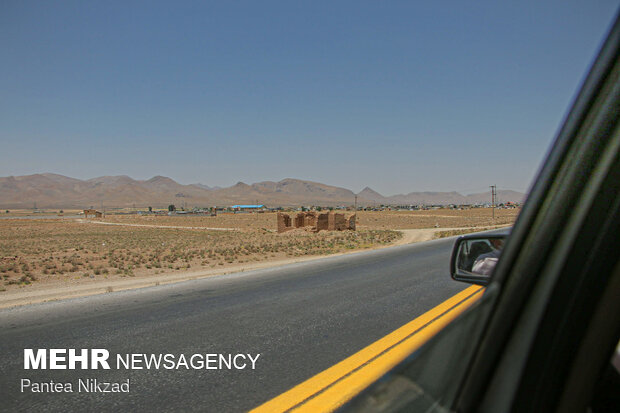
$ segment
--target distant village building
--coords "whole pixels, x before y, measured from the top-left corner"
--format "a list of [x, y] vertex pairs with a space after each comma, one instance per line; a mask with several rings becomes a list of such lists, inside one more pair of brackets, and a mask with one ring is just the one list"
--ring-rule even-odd
[[278, 233], [284, 232], [298, 228], [302, 228], [313, 232], [317, 232], [321, 230], [337, 231], [348, 230], [356, 230], [356, 214], [346, 217], [344, 213], [322, 212], [309, 211], [307, 212], [299, 212], [293, 217], [287, 214], [279, 212], [277, 214], [277, 227]]
[[95, 218], [99, 218], [103, 217], [103, 213], [99, 211], [92, 209], [85, 209], [83, 211], [85, 218], [88, 218], [89, 215], [91, 215], [95, 217]]
[[238, 212], [249, 212], [262, 211], [265, 209], [265, 205], [261, 204], [258, 204], [254, 205], [235, 205], [231, 206], [232, 210]]

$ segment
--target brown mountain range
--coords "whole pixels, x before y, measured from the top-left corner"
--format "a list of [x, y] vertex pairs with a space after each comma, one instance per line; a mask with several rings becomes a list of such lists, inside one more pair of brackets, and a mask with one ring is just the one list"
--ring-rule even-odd
[[[200, 184], [183, 185], [167, 177], [156, 176], [148, 180], [135, 180], [127, 176], [105, 176], [86, 180], [82, 180], [50, 173], [21, 176], [0, 177], [0, 208], [32, 208], [36, 202], [37, 208], [86, 208], [91, 206], [120, 207], [140, 206], [165, 207], [170, 204], [188, 206], [186, 207], [259, 203], [270, 206], [322, 205], [327, 206], [352, 205], [356, 194], [347, 189], [314, 182], [288, 178], [278, 182], [266, 181], [249, 185], [241, 182], [227, 188], [211, 187]], [[489, 202], [490, 196], [488, 192], [478, 194], [462, 195], [456, 192], [414, 192], [386, 197], [367, 187], [358, 194], [358, 205], [390, 204], [394, 205], [427, 204], [468, 204]], [[523, 193], [499, 190], [498, 195], [499, 202], [520, 202], [526, 197]]]

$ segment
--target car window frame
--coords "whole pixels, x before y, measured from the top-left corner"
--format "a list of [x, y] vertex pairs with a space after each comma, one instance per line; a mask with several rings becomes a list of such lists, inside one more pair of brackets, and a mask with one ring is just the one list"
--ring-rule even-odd
[[[606, 107], [600, 103], [603, 90], [609, 87], [610, 74], [618, 64], [620, 56], [620, 20], [616, 13], [611, 29], [578, 94], [531, 189], [527, 200], [508, 238], [494, 274], [482, 298], [470, 309], [449, 325], [430, 341], [340, 410], [355, 410], [369, 406], [364, 400], [374, 400], [390, 392], [390, 384], [409, 378], [410, 384], [420, 389], [416, 398], [401, 392], [402, 400], [394, 400], [396, 410], [419, 408], [430, 411], [443, 411], [447, 408], [464, 412], [478, 410], [483, 406], [489, 411], [513, 411], [514, 400], [530, 396], [528, 385], [523, 385], [521, 374], [528, 360], [530, 343], [536, 338], [538, 321], [545, 315], [544, 300], [537, 300], [544, 305], [540, 309], [531, 306], [541, 291], [540, 279], [552, 280], [557, 274], [543, 274], [547, 269], [547, 255], [563, 247], [568, 253], [584, 217], [572, 217], [571, 239], [561, 240], [572, 216], [570, 206], [579, 202], [590, 202], [597, 193], [586, 185], [598, 164], [592, 150], [592, 130], [589, 139], [586, 132], [590, 119]], [[588, 178], [574, 187], [563, 188], [559, 183], [580, 173], [586, 173]], [[521, 358], [507, 365], [501, 361], [510, 360], [515, 349], [522, 352]], [[523, 320], [532, 322], [516, 334], [515, 326]], [[610, 125], [603, 125], [601, 136], [611, 137]], [[450, 359], [461, 359], [456, 369], [450, 364]], [[615, 126], [618, 122], [618, 113], [609, 116]], [[564, 203], [569, 206], [558, 211], [553, 208]], [[585, 144], [587, 154], [579, 153]], [[556, 406], [568, 399], [556, 400]], [[598, 143], [604, 146], [608, 144], [601, 139]], [[500, 385], [490, 389], [492, 383]]]
[[[502, 398], [505, 407], [509, 407], [511, 401], [518, 391], [521, 375], [514, 370], [523, 368], [529, 353], [521, 352], [523, 359], [505, 358], [508, 352], [527, 348], [527, 342], [536, 332], [537, 318], [544, 309], [545, 300], [541, 298], [538, 310], [531, 309], [533, 297], [543, 277], [549, 278], [549, 255], [563, 246], [568, 249], [578, 232], [567, 238], [567, 225], [581, 211], [572, 211], [571, 207], [585, 201], [582, 197], [589, 196], [588, 179], [598, 165], [595, 150], [596, 146], [604, 146], [603, 138], [593, 139], [593, 136], [609, 136], [617, 126], [618, 115], [605, 113], [609, 108], [599, 100], [605, 99], [604, 89], [612, 89], [617, 79], [609, 77], [617, 69], [620, 56], [620, 22], [617, 14], [613, 26], [578, 95], [557, 137], [553, 147], [531, 191], [530, 195], [507, 243], [491, 284], [496, 284], [499, 294], [457, 401], [453, 407], [459, 411], [471, 411], [479, 404], [480, 400], [494, 392], [497, 396], [493, 406], [500, 407]], [[529, 327], [515, 333], [514, 329], [523, 317], [530, 317], [531, 321]], [[611, 124], [593, 125], [593, 117], [609, 117]], [[489, 389], [489, 383], [504, 383], [500, 388]], [[512, 369], [512, 373], [498, 374], [498, 369]], [[583, 173], [583, 182], [578, 182], [574, 177]], [[578, 184], [565, 187], [566, 182]], [[529, 309], [533, 314], [523, 314]], [[511, 360], [502, 365], [502, 360]], [[591, 130], [592, 126], [600, 130]]]

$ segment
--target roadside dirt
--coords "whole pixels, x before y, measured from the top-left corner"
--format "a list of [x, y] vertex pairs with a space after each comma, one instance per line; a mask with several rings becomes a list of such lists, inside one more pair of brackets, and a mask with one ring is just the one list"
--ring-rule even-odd
[[401, 245], [432, 240], [436, 238], [436, 234], [441, 232], [466, 230], [474, 232], [480, 230], [480, 231], [491, 228], [500, 228], [508, 226], [506, 225], [489, 225], [491, 226], [452, 228], [436, 228], [414, 229], [405, 229], [397, 230], [403, 233], [403, 237], [392, 245]]
[[[56, 282], [50, 282], [43, 284], [34, 284], [2, 292], [0, 296], [0, 308], [4, 308], [64, 299], [138, 288], [167, 284], [231, 273], [276, 267], [288, 264], [308, 261], [333, 256], [338, 256], [362, 251], [360, 250], [326, 255], [293, 258], [241, 264], [224, 268], [204, 269], [189, 271], [163, 273], [152, 275], [137, 276], [128, 278], [85, 280], [74, 281], [60, 279]], [[490, 228], [490, 226], [483, 227], [447, 228], [404, 229], [399, 230], [404, 236], [390, 245], [377, 247], [376, 249], [427, 241], [434, 239], [436, 233], [443, 231], [458, 230], [480, 230]], [[146, 225], [121, 223], [120, 225], [148, 226]], [[116, 225], [112, 223], [101, 223], [107, 225]], [[503, 227], [506, 225], [497, 225], [496, 227]]]

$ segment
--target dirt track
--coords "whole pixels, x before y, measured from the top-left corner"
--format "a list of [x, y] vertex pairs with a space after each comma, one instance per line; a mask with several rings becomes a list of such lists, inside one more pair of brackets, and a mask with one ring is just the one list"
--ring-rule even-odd
[[226, 231], [235, 231], [240, 230], [237, 228], [226, 228], [212, 227], [190, 226], [177, 226], [165, 225], [143, 224], [128, 223], [112, 222], [98, 221], [82, 219], [78, 219], [77, 222], [88, 224], [107, 225], [123, 226], [138, 227], [155, 228], [174, 229], [201, 229], [205, 230]]

